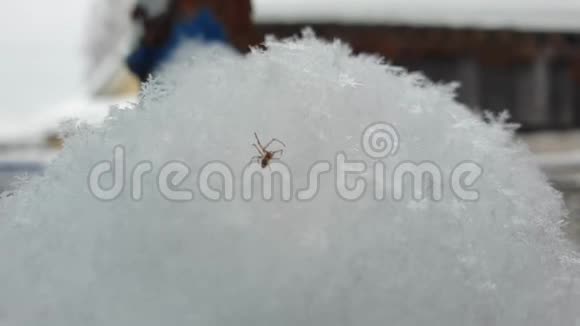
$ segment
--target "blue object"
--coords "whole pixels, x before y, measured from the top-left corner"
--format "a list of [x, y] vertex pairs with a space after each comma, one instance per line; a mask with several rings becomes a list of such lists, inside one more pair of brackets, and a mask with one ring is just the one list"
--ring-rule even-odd
[[173, 28], [169, 37], [165, 44], [160, 47], [151, 47], [142, 45], [129, 55], [127, 62], [129, 69], [137, 75], [143, 81], [162, 64], [168, 60], [181, 43], [188, 40], [195, 39], [205, 43], [210, 43], [215, 42], [227, 44], [228, 40], [225, 29], [211, 10], [205, 8], [200, 10], [196, 16], [190, 20], [177, 23]]

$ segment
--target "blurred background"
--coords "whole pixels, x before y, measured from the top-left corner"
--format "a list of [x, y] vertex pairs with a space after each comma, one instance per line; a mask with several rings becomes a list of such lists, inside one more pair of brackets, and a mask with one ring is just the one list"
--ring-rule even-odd
[[[339, 38], [350, 44], [356, 52], [379, 54], [391, 63], [422, 72], [436, 82], [459, 82], [458, 100], [477, 110], [509, 111], [513, 122], [521, 124], [519, 135], [538, 156], [542, 166], [556, 187], [564, 192], [574, 222], [580, 217], [580, 2], [576, 0], [440, 0], [76, 0], [54, 0], [30, 5], [25, 2], [12, 2], [4, 5], [0, 37], [3, 104], [0, 108], [0, 192], [8, 190], [17, 175], [40, 173], [61, 148], [66, 136], [58, 132], [59, 123], [72, 118], [92, 124], [102, 123], [112, 105], [121, 105], [135, 100], [142, 81], [167, 59], [183, 37], [225, 43], [241, 53], [261, 43], [267, 34], [283, 37], [298, 34], [306, 26], [311, 26], [319, 36], [329, 39]], [[580, 239], [580, 223], [572, 224], [568, 231]]]

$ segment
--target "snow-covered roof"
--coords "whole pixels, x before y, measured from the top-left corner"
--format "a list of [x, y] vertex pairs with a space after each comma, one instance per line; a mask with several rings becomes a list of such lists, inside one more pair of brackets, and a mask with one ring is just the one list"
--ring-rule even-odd
[[259, 23], [314, 23], [321, 22], [367, 24], [394, 24], [418, 26], [434, 26], [497, 29], [501, 28], [523, 30], [546, 31], [571, 31], [580, 32], [580, 0], [558, 0], [554, 1], [544, 0], [254, 0], [254, 18]]
[[64, 121], [74, 119], [92, 125], [97, 125], [103, 122], [110, 112], [111, 107], [129, 108], [136, 99], [132, 97], [93, 98], [90, 96], [82, 93], [75, 96], [71, 97], [56, 105], [47, 106], [44, 110], [40, 110], [34, 114], [16, 114], [12, 115], [2, 114], [0, 120], [0, 143], [11, 143], [38, 139], [44, 137], [48, 134], [58, 130], [60, 124]]

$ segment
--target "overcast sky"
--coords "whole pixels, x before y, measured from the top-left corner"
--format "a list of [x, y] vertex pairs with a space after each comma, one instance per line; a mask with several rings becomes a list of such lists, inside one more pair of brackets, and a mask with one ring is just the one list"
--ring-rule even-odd
[[82, 36], [85, 31], [85, 17], [87, 17], [90, 0], [52, 0], [48, 1], [8, 1], [2, 5], [2, 29], [0, 29], [0, 50], [2, 54], [0, 62], [0, 70], [2, 74], [0, 81], [2, 104], [0, 108], [0, 119], [6, 119], [15, 116], [27, 115], [59, 101], [75, 91], [79, 87], [83, 67], [82, 56]]

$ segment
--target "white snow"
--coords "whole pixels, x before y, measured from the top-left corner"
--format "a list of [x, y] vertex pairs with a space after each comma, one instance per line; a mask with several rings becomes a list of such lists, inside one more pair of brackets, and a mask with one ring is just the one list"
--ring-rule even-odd
[[18, 113], [3, 113], [0, 122], [0, 139], [2, 143], [18, 142], [22, 141], [37, 140], [57, 131], [60, 124], [68, 120], [77, 120], [80, 122], [95, 125], [100, 125], [108, 115], [112, 107], [117, 107], [126, 108], [137, 99], [130, 97], [109, 97], [95, 98], [85, 93], [79, 92], [76, 96], [71, 96], [57, 104], [45, 106], [43, 110], [30, 114], [25, 118]]
[[560, 0], [556, 1], [534, 0], [363, 0], [254, 0], [254, 14], [256, 21], [260, 23], [281, 22], [309, 23], [330, 22], [335, 22], [365, 24], [397, 24], [417, 26], [433, 26], [487, 28], [508, 28], [530, 30], [547, 31], [551, 30], [580, 32], [580, 2], [576, 0]]
[[[16, 196], [0, 200], [0, 325], [45, 326], [272, 325], [360, 325], [575, 325], [580, 319], [580, 269], [578, 258], [560, 229], [564, 214], [560, 195], [549, 186], [529, 152], [500, 122], [486, 123], [455, 101], [452, 88], [429, 83], [422, 76], [383, 64], [375, 57], [352, 57], [348, 48], [338, 43], [326, 44], [308, 35], [302, 41], [268, 42], [266, 52], [255, 52], [246, 57], [197, 53], [190, 63], [178, 65], [150, 83], [135, 110], [117, 110], [102, 128], [79, 128], [67, 142], [65, 150], [42, 178], [32, 178]], [[442, 201], [374, 200], [370, 194], [356, 203], [339, 199], [329, 175], [323, 175], [317, 197], [310, 201], [243, 201], [238, 193], [232, 202], [209, 202], [196, 192], [193, 202], [172, 203], [159, 194], [155, 175], [163, 163], [179, 160], [187, 163], [193, 171], [183, 187], [196, 189], [197, 172], [206, 162], [226, 161], [237, 175], [255, 153], [251, 145], [254, 130], [265, 140], [275, 136], [288, 144], [282, 161], [292, 168], [296, 189], [305, 186], [308, 169], [317, 160], [332, 160], [340, 150], [352, 160], [375, 162], [362, 153], [360, 136], [367, 125], [382, 121], [391, 123], [400, 133], [400, 148], [396, 155], [382, 161], [390, 168], [401, 162], [435, 162], [446, 173], [465, 159], [478, 162], [486, 171], [475, 186], [481, 196], [477, 202], [461, 202], [446, 187]], [[118, 199], [105, 203], [90, 195], [86, 181], [93, 164], [112, 158], [113, 148], [119, 144], [126, 149], [128, 171], [145, 159], [157, 170], [144, 177], [144, 200], [133, 201], [126, 190]], [[362, 180], [372, 181], [367, 173]]]
[[[130, 107], [136, 99], [131, 97], [94, 98], [82, 93], [57, 105], [47, 107], [43, 110], [29, 116], [25, 119], [17, 114], [12, 115], [4, 114], [0, 122], [0, 193], [9, 188], [10, 184], [15, 181], [16, 177], [29, 172], [36, 173], [42, 170], [56, 155], [55, 150], [47, 150], [45, 143], [47, 136], [57, 133], [62, 124], [72, 120], [80, 124], [88, 124], [94, 126], [100, 126], [108, 116], [112, 107], [123, 109]], [[20, 167], [15, 171], [13, 166]], [[8, 145], [9, 149], [1, 148]], [[4, 169], [5, 164], [9, 167]]]

